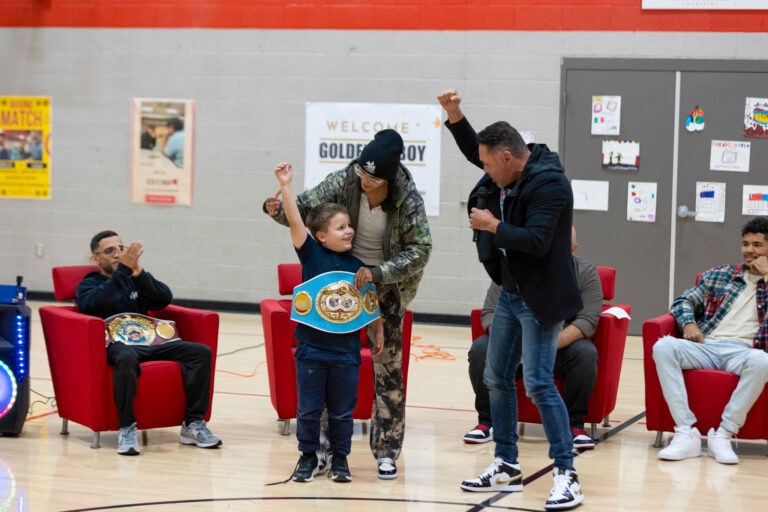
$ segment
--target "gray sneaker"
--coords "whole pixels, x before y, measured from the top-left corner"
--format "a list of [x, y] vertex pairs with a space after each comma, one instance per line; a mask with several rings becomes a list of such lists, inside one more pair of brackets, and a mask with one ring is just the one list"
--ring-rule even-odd
[[204, 448], [215, 448], [221, 445], [222, 441], [209, 430], [204, 420], [191, 421], [189, 425], [184, 422], [182, 423], [179, 442], [186, 445], [194, 444], [199, 447]]
[[137, 439], [137, 434], [136, 421], [129, 426], [121, 428], [119, 429], [118, 440], [118, 445], [117, 452], [121, 455], [139, 455], [140, 451]]

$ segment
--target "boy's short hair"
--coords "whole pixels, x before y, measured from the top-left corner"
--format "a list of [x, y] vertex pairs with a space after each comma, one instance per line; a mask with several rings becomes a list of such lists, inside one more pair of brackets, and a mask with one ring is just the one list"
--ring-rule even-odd
[[320, 204], [311, 209], [307, 215], [306, 220], [306, 224], [313, 238], [317, 239], [316, 233], [319, 231], [324, 232], [328, 231], [328, 225], [331, 218], [338, 213], [344, 213], [348, 215], [348, 211], [346, 207], [337, 203], [329, 203]]

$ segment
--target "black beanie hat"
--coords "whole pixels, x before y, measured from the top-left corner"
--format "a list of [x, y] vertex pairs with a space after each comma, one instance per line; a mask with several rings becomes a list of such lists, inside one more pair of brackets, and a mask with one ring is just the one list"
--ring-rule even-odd
[[395, 179], [399, 167], [400, 157], [404, 147], [402, 138], [394, 129], [385, 129], [375, 134], [374, 139], [364, 147], [358, 159], [358, 165], [366, 172], [378, 178], [389, 180]]

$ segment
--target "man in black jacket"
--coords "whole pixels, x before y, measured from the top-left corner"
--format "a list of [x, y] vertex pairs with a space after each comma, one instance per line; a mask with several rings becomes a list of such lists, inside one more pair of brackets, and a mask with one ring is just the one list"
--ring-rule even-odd
[[[182, 444], [193, 444], [202, 448], [216, 448], [222, 441], [209, 430], [203, 418], [209, 405], [212, 352], [206, 345], [178, 340], [156, 345], [131, 346], [118, 342], [109, 343], [106, 351], [108, 364], [114, 366], [113, 379], [113, 390], [119, 418], [118, 453], [122, 455], [139, 455], [133, 404], [137, 389], [137, 379], [141, 372], [140, 363], [155, 360], [176, 361], [180, 366], [187, 396], [186, 412], [179, 439]], [[92, 260], [99, 266], [100, 271], [88, 273], [78, 285], [76, 291], [76, 303], [81, 313], [105, 318], [122, 313], [135, 313], [146, 315], [149, 310], [159, 310], [171, 303], [172, 295], [168, 287], [143, 269], [140, 259], [144, 251], [142, 242], [133, 242], [126, 248], [117, 233], [103, 230], [91, 239]]]
[[[506, 122], [495, 122], [476, 135], [460, 108], [461, 98], [454, 88], [437, 96], [448, 115], [447, 126], [465, 157], [486, 172], [474, 192], [470, 206], [470, 227], [478, 231], [478, 254], [493, 281], [503, 285], [491, 329], [484, 379], [489, 391], [496, 446], [494, 461], [479, 477], [462, 482], [461, 488], [468, 491], [522, 491], [523, 479], [518, 462], [515, 376], [521, 357], [525, 360], [523, 376], [527, 394], [537, 406], [550, 446], [549, 454], [554, 460], [554, 485], [545, 506], [549, 511], [573, 508], [584, 500], [573, 464], [573, 447], [567, 411], [554, 383], [553, 368], [557, 350], [557, 341], [564, 319], [575, 315], [583, 307], [571, 258], [572, 192], [557, 154], [540, 144], [525, 144], [518, 132]], [[518, 321], [522, 329], [522, 337], [511, 336]], [[476, 208], [479, 195], [484, 201], [483, 208]]]

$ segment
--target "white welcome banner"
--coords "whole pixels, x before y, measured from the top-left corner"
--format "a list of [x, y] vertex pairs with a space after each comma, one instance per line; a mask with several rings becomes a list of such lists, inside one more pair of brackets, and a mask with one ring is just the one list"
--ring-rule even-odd
[[424, 201], [426, 214], [430, 216], [439, 216], [441, 133], [442, 124], [440, 105], [403, 104], [350, 103], [306, 102], [305, 165], [305, 188], [311, 188], [321, 182], [329, 173], [342, 168], [359, 155], [365, 145], [372, 140], [377, 132], [389, 128], [396, 130], [404, 139], [404, 150], [400, 160], [409, 170]]

